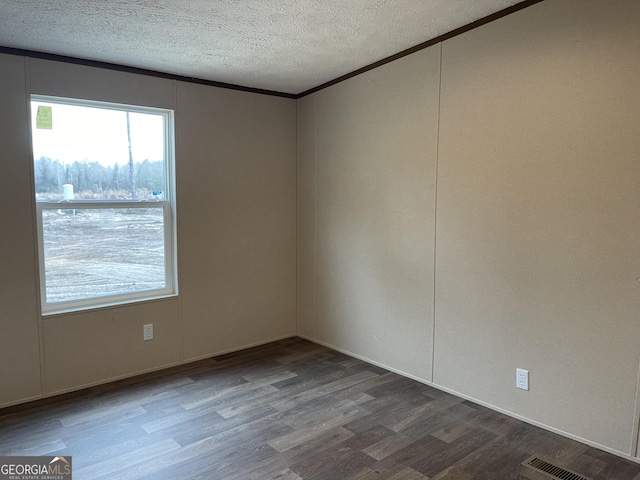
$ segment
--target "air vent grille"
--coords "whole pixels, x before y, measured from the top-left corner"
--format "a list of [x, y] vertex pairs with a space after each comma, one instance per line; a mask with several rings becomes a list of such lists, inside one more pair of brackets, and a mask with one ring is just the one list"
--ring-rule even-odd
[[534, 456], [521, 463], [524, 464], [523, 465], [538, 471], [552, 478], [562, 480], [593, 480], [590, 478], [565, 469]]

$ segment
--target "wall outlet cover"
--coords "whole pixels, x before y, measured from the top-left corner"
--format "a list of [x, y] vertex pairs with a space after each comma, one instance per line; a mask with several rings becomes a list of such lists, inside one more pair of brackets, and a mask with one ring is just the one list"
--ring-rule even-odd
[[143, 339], [144, 341], [148, 341], [153, 339], [153, 324], [145, 324], [147, 325], [143, 325]]
[[529, 372], [530, 371], [518, 368], [516, 370], [516, 388], [529, 391]]

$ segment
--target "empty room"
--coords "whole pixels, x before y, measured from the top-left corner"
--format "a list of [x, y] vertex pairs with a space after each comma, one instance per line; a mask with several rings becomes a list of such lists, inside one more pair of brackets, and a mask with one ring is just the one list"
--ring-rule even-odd
[[636, 0], [378, 0], [348, 1], [2, 0], [0, 18], [0, 479], [123, 479], [438, 480], [503, 479], [640, 480], [640, 452], [640, 2]]

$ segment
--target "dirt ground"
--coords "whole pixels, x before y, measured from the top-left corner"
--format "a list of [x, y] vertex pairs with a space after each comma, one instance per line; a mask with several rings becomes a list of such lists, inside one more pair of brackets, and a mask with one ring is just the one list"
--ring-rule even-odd
[[165, 287], [164, 258], [164, 235], [162, 209], [158, 208], [115, 209], [44, 210], [43, 233], [45, 253], [46, 293], [48, 302], [54, 302], [160, 288]]

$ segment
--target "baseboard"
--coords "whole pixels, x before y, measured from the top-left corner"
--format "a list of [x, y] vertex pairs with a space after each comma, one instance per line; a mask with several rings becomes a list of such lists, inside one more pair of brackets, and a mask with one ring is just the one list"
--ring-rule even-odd
[[244, 345], [240, 347], [235, 347], [210, 354], [203, 355], [195, 357], [191, 357], [182, 361], [185, 364], [210, 358], [212, 357], [226, 354], [264, 345], [289, 338], [299, 337], [295, 333], [291, 333], [286, 335], [275, 337], [265, 341], [261, 341]]
[[354, 353], [336, 346], [329, 343], [318, 340], [305, 335], [299, 334], [296, 336], [329, 348], [379, 367], [383, 368], [392, 372], [427, 385], [442, 391], [473, 402], [500, 413], [537, 427], [579, 442], [636, 463], [640, 463], [640, 459], [629, 454], [611, 448], [553, 427], [510, 411], [488, 403], [473, 397], [397, 369], [374, 360]]
[[150, 368], [91, 382], [30, 397], [2, 404], [0, 404], [0, 416], [4, 414], [3, 410], [13, 407], [19, 407], [24, 406], [25, 410], [30, 408], [39, 406], [39, 402], [45, 402], [48, 400], [55, 400], [58, 396], [69, 395], [71, 399], [75, 394], [79, 397], [89, 389], [129, 379], [134, 379], [155, 373], [167, 371], [181, 367], [185, 367], [191, 364], [217, 356], [235, 352], [271, 343], [289, 338], [298, 337], [294, 334], [289, 334], [280, 336], [257, 342], [210, 353], [205, 355], [184, 359], [178, 362], [174, 362]]

